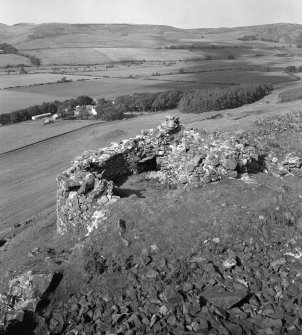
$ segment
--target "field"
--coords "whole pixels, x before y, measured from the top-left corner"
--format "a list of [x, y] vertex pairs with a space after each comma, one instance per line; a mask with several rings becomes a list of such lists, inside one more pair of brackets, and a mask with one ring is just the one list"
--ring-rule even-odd
[[202, 58], [202, 56], [196, 53], [186, 50], [167, 50], [155, 49], [133, 48], [116, 48], [112, 47], [108, 48], [74, 48], [45, 49], [33, 50], [28, 51], [29, 54], [34, 55], [42, 59], [44, 65], [57, 64], [57, 65], [72, 64], [102, 64], [114, 62], [133, 60], [160, 61], [166, 61]]
[[285, 102], [292, 101], [300, 99], [302, 99], [302, 88], [301, 86], [299, 87], [295, 87], [291, 89], [287, 90], [284, 91], [280, 93], [280, 98], [281, 102]]
[[282, 82], [292, 81], [296, 80], [291, 76], [281, 72], [274, 72], [244, 71], [230, 70], [228, 71], [197, 72], [195, 73], [183, 74], [165, 75], [158, 77], [161, 80], [182, 81], [192, 81], [208, 83], [225, 84], [231, 84], [254, 83], [270, 83], [274, 84]]
[[0, 75], [0, 89], [19, 86], [28, 86], [40, 84], [52, 83], [56, 83], [64, 77], [68, 80], [76, 81], [80, 79], [92, 79], [88, 76], [74, 75], [66, 75], [47, 73], [40, 73], [34, 74], [28, 73], [30, 74], [16, 74], [4, 75]]
[[0, 67], [4, 67], [7, 65], [12, 65], [12, 66], [20, 64], [29, 65], [31, 64], [29, 59], [25, 57], [19, 55], [11, 54], [0, 54]]
[[[114, 69], [93, 72], [94, 76], [90, 76], [87, 68], [76, 71], [72, 68], [59, 74], [48, 73], [44, 74], [40, 73], [24, 75], [0, 75], [0, 88], [17, 85], [24, 86], [22, 87], [0, 90], [0, 96], [1, 102], [0, 109], [0, 113], [5, 113], [33, 105], [56, 100], [64, 100], [82, 95], [86, 95], [96, 98], [103, 97], [113, 99], [119, 96], [129, 94], [147, 92], [155, 92], [176, 89], [184, 90], [194, 88], [198, 88], [203, 89], [217, 87], [224, 87], [228, 85], [253, 82], [257, 83], [262, 82], [276, 84], [290, 82], [296, 80], [291, 76], [281, 72], [244, 71], [240, 70], [236, 70], [199, 72], [200, 68], [197, 64], [195, 67], [190, 64], [176, 64], [169, 67], [154, 65], [156, 66], [137, 67], [138, 71], [136, 72], [136, 66], [130, 67], [121, 66], [113, 70]], [[73, 82], [67, 83], [55, 83], [55, 82], [63, 77], [72, 78]], [[188, 66], [188, 71], [196, 70], [196, 72], [180, 74], [178, 69], [185, 68]], [[169, 73], [174, 72], [174, 74], [167, 75], [153, 76], [152, 73], [164, 73], [164, 71]], [[50, 82], [54, 83], [35, 86], [27, 86], [35, 84]], [[137, 74], [137, 78], [129, 79], [129, 76]], [[103, 76], [111, 74], [111, 78], [101, 78]], [[232, 63], [227, 65], [230, 68], [236, 65]], [[82, 81], [75, 81], [84, 78], [88, 80]], [[212, 62], [209, 62], [209, 66], [213, 66]], [[66, 74], [67, 73], [75, 73], [75, 75]], [[100, 78], [95, 80], [97, 74]]]
[[[4, 89], [6, 90], [0, 90], [0, 102], [1, 100], [0, 109], [0, 113], [5, 113], [20, 109], [45, 102], [49, 102], [55, 100], [54, 98], [49, 96], [47, 92], [44, 94], [28, 93], [16, 92], [13, 90]], [[58, 97], [57, 100], [61, 100]]]
[[55, 100], [64, 100], [77, 97], [81, 95], [87, 95], [97, 99], [102, 97], [114, 99], [118, 96], [142, 92], [155, 92], [173, 89], [189, 89], [194, 87], [207, 88], [213, 87], [213, 84], [200, 84], [193, 82], [182, 83], [156, 80], [130, 79], [95, 79], [87, 81], [79, 81], [70, 83], [50, 84], [38, 86], [24, 87], [13, 89], [0, 90], [0, 98], [1, 102], [0, 109], [0, 113], [10, 112], [25, 107]]

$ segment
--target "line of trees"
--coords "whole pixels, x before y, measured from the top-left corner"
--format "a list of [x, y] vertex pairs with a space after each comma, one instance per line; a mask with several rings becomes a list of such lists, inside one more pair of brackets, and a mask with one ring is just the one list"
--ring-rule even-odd
[[0, 43], [0, 50], [4, 51], [3, 52], [3, 53], [10, 54], [16, 54], [18, 53], [18, 49], [11, 45], [7, 43]]
[[231, 49], [229, 48], [238, 49], [253, 49], [253, 46], [249, 45], [233, 44], [234, 45], [212, 44], [207, 44], [203, 42], [200, 43], [184, 44], [171, 45], [165, 46], [165, 49], [170, 49], [174, 50], [177, 49]]
[[93, 99], [89, 97], [85, 96], [81, 96], [75, 99], [69, 99], [62, 102], [57, 100], [50, 102], [44, 102], [43, 104], [31, 106], [27, 108], [22, 109], [8, 113], [0, 114], [0, 124], [4, 125], [16, 123], [24, 121], [29, 120], [34, 116], [46, 113], [57, 114], [64, 118], [70, 118], [70, 116], [74, 114], [73, 112], [74, 108], [78, 105], [87, 105], [93, 103]]
[[[124, 113], [131, 112], [153, 111], [166, 110], [176, 108], [182, 96], [182, 91], [166, 91], [168, 92], [150, 93], [144, 93], [120, 96], [115, 101], [102, 98], [98, 99], [98, 103], [95, 107], [97, 115], [92, 116], [87, 113], [80, 113], [76, 118], [83, 119], [90, 117], [107, 121], [122, 119], [126, 117]], [[75, 99], [69, 99], [62, 102], [57, 100], [53, 102], [44, 103], [41, 105], [37, 105], [15, 111], [8, 113], [0, 114], [0, 124], [4, 125], [11, 124], [23, 121], [30, 120], [33, 116], [46, 113], [56, 114], [63, 119], [75, 119], [74, 111], [77, 105], [78, 106], [94, 105], [95, 104], [92, 98], [87, 96], [81, 96]]]
[[302, 66], [289, 66], [285, 68], [285, 72], [290, 73], [298, 73], [302, 72]]
[[153, 93], [138, 93], [131, 95], [120, 96], [116, 99], [114, 104], [116, 108], [125, 112], [132, 112], [153, 111], [166, 110], [176, 108], [182, 96], [182, 91], [178, 90], [174, 90], [172, 91], [161, 92]]
[[262, 98], [273, 90], [273, 86], [270, 84], [242, 84], [223, 89], [217, 88], [205, 90], [193, 90], [185, 93], [179, 103], [178, 107], [181, 112], [186, 113], [201, 113], [213, 110], [221, 110], [239, 107], [243, 105], [252, 103]]
[[[118, 97], [115, 101], [101, 98], [96, 105], [93, 99], [87, 96], [81, 96], [75, 99], [69, 99], [62, 102], [55, 100], [55, 101], [33, 106], [8, 113], [0, 114], [0, 124], [4, 125], [29, 120], [36, 115], [47, 113], [55, 114], [64, 119], [72, 119], [76, 118], [81, 119], [93, 118], [108, 121], [122, 119], [126, 117], [125, 113], [148, 111], [149, 112], [178, 108], [182, 113], [200, 113], [215, 110], [220, 110], [238, 107], [247, 104], [254, 102], [260, 99], [271, 92], [274, 87], [270, 84], [242, 84], [223, 89], [218, 88], [205, 90], [196, 89], [189, 91], [182, 91], [178, 90], [154, 93], [138, 93], [131, 95], [126, 95]], [[83, 112], [76, 116], [74, 115], [74, 111], [77, 105], [81, 106], [94, 105], [97, 115], [90, 115], [87, 110], [83, 108]]]
[[41, 114], [48, 113], [55, 114], [57, 111], [58, 107], [61, 103], [62, 102], [56, 100], [52, 102], [45, 102], [41, 105], [37, 105], [31, 106], [27, 108], [22, 109], [8, 113], [0, 114], [0, 124], [4, 125], [16, 123], [24, 121], [29, 120], [34, 116]]
[[245, 41], [253, 41], [258, 39], [258, 36], [256, 35], [244, 35], [243, 37], [239, 38], [238, 39], [238, 40]]
[[32, 64], [33, 65], [39, 67], [41, 64], [41, 59], [33, 55], [28, 54], [19, 52], [18, 54], [21, 56], [28, 58]]

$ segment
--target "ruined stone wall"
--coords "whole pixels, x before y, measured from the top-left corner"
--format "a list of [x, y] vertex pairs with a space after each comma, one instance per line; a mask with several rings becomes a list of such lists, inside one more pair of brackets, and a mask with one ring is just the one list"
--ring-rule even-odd
[[165, 122], [155, 129], [145, 130], [134, 138], [124, 140], [119, 143], [113, 143], [110, 147], [94, 150], [90, 150], [85, 152], [80, 156], [74, 159], [72, 167], [57, 177], [57, 227], [59, 232], [62, 233], [69, 231], [87, 230], [88, 233], [106, 219], [106, 206], [119, 198], [113, 195], [114, 181], [123, 176], [141, 172], [148, 168], [150, 160], [155, 160], [157, 156], [167, 155], [170, 150], [169, 146], [181, 129], [178, 118], [168, 117]]
[[57, 177], [57, 228], [60, 233], [71, 231], [85, 231], [87, 234], [106, 220], [108, 204], [117, 201], [118, 197], [114, 195], [114, 183], [122, 176], [153, 170], [146, 175], [146, 179], [154, 182], [181, 187], [198, 187], [210, 182], [216, 181], [229, 177], [237, 177], [238, 173], [260, 168], [260, 164], [257, 149], [247, 144], [239, 143], [236, 136], [216, 139], [214, 135], [206, 136], [195, 130], [185, 130], [180, 127], [178, 117], [167, 117], [165, 122], [155, 129], [143, 130], [141, 135], [114, 144], [107, 148], [86, 151], [80, 156], [74, 159], [72, 167]]

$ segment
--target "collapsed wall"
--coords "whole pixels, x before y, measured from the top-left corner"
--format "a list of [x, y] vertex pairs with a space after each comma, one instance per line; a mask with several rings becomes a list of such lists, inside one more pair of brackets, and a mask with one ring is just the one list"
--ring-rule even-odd
[[94, 150], [90, 150], [85, 152], [80, 156], [74, 159], [72, 167], [57, 177], [57, 224], [58, 232], [62, 233], [69, 231], [87, 230], [88, 233], [106, 219], [106, 206], [111, 203], [117, 200], [118, 197], [113, 194], [114, 181], [123, 176], [142, 172], [151, 168], [156, 168], [156, 157], [165, 156], [169, 150], [169, 146], [181, 129], [178, 118], [167, 118], [165, 122], [155, 129], [146, 130], [134, 138], [124, 140], [119, 143], [113, 143], [110, 147]]
[[213, 136], [206, 136], [195, 130], [184, 130], [180, 125], [178, 117], [167, 117], [165, 121], [155, 129], [143, 130], [140, 135], [117, 143], [113, 143], [110, 147], [94, 150], [85, 151], [81, 156], [75, 158], [71, 167], [57, 177], [57, 228], [59, 233], [71, 232], [84, 232], [88, 234], [106, 220], [107, 208], [110, 203], [117, 201], [118, 197], [114, 195], [114, 183], [124, 176], [149, 171], [146, 175], [146, 180], [152, 180], [158, 183], [169, 185], [175, 185], [179, 187], [197, 187], [207, 183], [220, 180], [229, 177], [237, 177], [238, 173], [261, 168], [261, 163], [256, 148], [245, 143], [239, 143], [236, 136], [225, 139], [217, 139]]

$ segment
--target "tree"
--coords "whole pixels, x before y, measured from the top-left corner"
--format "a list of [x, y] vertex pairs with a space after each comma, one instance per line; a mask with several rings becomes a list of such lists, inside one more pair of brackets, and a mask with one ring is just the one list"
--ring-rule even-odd
[[30, 56], [31, 63], [36, 66], [39, 67], [41, 65], [41, 61], [38, 57], [32, 56]]
[[93, 100], [91, 97], [87, 96], [80, 96], [76, 98], [76, 100], [77, 104], [81, 106], [88, 105], [92, 105], [94, 101]]
[[112, 101], [101, 98], [103, 99], [100, 99], [96, 107], [97, 114], [97, 118], [102, 120], [107, 121], [122, 119], [124, 118], [124, 114], [123, 113], [120, 109], [116, 109], [115, 106]]
[[79, 104], [76, 101], [76, 99], [68, 99], [70, 100], [66, 100], [58, 107], [57, 112], [57, 114], [64, 119], [65, 118], [69, 118], [73, 116], [74, 116], [74, 111], [75, 107]]
[[24, 67], [21, 67], [20, 72], [20, 74], [28, 74], [28, 71], [25, 70]]

